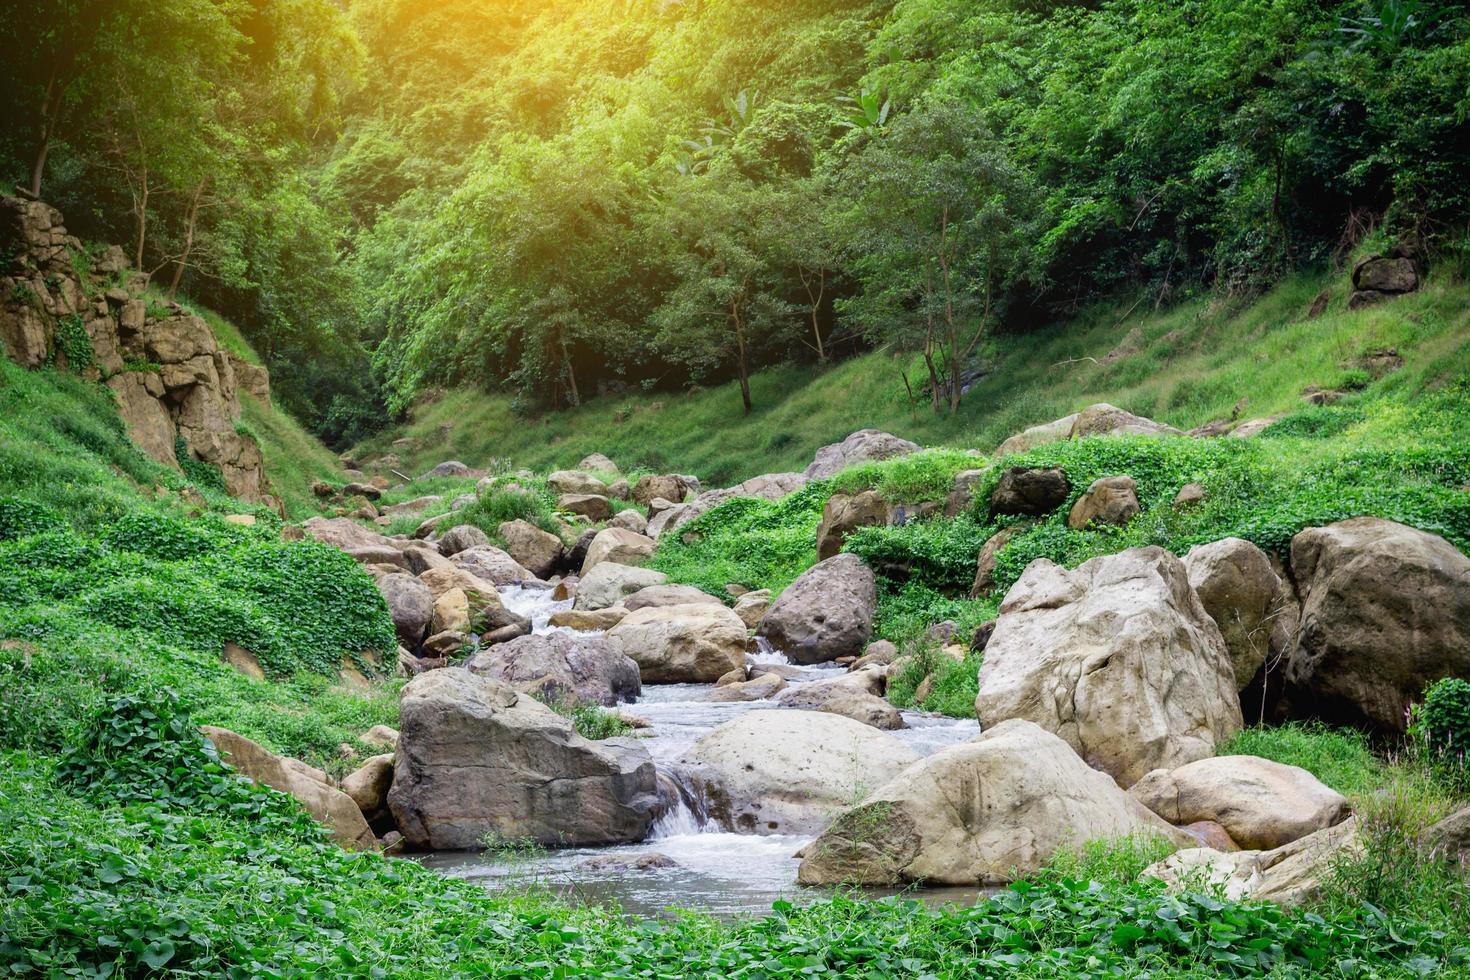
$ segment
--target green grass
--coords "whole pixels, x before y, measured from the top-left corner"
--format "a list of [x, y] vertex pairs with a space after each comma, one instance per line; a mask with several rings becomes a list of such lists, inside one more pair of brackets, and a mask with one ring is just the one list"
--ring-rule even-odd
[[[384, 432], [356, 450], [364, 458], [406, 435], [418, 441], [412, 450], [396, 450], [413, 473], [451, 457], [479, 466], [494, 458], [533, 468], [565, 468], [593, 450], [604, 452], [622, 467], [696, 473], [710, 485], [725, 485], [761, 472], [803, 469], [816, 449], [864, 426], [876, 426], [925, 444], [992, 451], [1007, 435], [1103, 400], [1185, 429], [1230, 415], [1243, 402], [1242, 418], [1272, 415], [1300, 408], [1300, 393], [1309, 383], [1331, 388], [1356, 371], [1359, 357], [1374, 348], [1395, 347], [1406, 361], [1403, 369], [1374, 387], [1405, 393], [1421, 391], [1470, 368], [1470, 286], [1434, 275], [1419, 293], [1364, 311], [1346, 313], [1344, 276], [1303, 275], [1285, 282], [1254, 301], [1205, 298], [1153, 313], [1147, 304], [1125, 317], [1132, 303], [1100, 307], [1024, 336], [996, 338], [986, 353], [998, 368], [971, 388], [957, 416], [934, 415], [925, 404], [911, 411], [900, 371], [916, 367], [908, 358], [877, 351], [829, 367], [787, 366], [757, 372], [752, 379], [755, 412], [742, 417], [737, 386], [730, 384], [690, 393], [653, 393], [595, 399], [579, 409], [525, 419], [512, 413], [508, 396], [469, 390], [442, 392], [422, 400], [407, 425]], [[1331, 311], [1316, 320], [1304, 319], [1313, 298], [1324, 287], [1335, 291]], [[1109, 362], [1108, 355], [1136, 329], [1138, 352]]]

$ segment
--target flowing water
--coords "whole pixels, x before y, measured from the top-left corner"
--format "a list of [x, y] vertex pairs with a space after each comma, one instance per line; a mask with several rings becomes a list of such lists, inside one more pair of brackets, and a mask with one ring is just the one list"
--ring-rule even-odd
[[[774, 900], [813, 901], [827, 893], [796, 886], [797, 852], [811, 840], [800, 836], [738, 834], [702, 818], [697, 805], [682, 801], [657, 822], [646, 841], [614, 847], [507, 853], [439, 852], [418, 857], [422, 864], [494, 889], [522, 889], [535, 884], [572, 898], [595, 902], [614, 901], [633, 914], [655, 915], [671, 907], [696, 909], [723, 916], [766, 912]], [[644, 743], [660, 772], [679, 781], [677, 761], [700, 738], [719, 725], [747, 711], [778, 707], [771, 700], [727, 703], [702, 700], [713, 685], [705, 684], [644, 685], [642, 699], [623, 710], [651, 722]], [[922, 756], [975, 737], [979, 731], [977, 722], [905, 711], [906, 728], [889, 733]], [[505, 587], [501, 596], [507, 607], [531, 619], [535, 633], [552, 631], [547, 619], [557, 611], [571, 607], [571, 601], [555, 602], [549, 589]], [[803, 667], [795, 684], [838, 676], [843, 667]], [[920, 893], [920, 897], [939, 900], [973, 900], [976, 890], [945, 889]], [[781, 654], [764, 647], [750, 658], [762, 663], [788, 663]]]

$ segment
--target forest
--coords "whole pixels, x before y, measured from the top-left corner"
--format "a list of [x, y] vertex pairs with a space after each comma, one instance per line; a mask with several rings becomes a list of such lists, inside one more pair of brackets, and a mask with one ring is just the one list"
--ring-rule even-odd
[[278, 398], [327, 444], [344, 447], [384, 427], [427, 391], [458, 386], [508, 392], [523, 415], [576, 406], [604, 392], [675, 391], [738, 379], [749, 414], [751, 371], [777, 364], [812, 366], [882, 347], [913, 356], [901, 382], [934, 413], [955, 412], [976, 358], [996, 336], [1024, 334], [1106, 298], [1157, 309], [1199, 295], [1251, 296], [1296, 270], [1325, 268], [1370, 244], [1464, 265], [1470, 205], [1470, 29], [1464, 4], [1414, 0], [1045, 1], [496, 0], [20, 0], [2, 24], [0, 165], [16, 185], [62, 209], [85, 239], [120, 242], [160, 289], [204, 303], [236, 322], [273, 371]]

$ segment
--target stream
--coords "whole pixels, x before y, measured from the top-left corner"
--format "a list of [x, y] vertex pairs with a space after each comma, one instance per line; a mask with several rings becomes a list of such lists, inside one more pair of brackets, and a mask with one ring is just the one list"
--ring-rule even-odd
[[[424, 866], [498, 890], [541, 886], [572, 900], [616, 903], [629, 913], [656, 917], [672, 907], [697, 910], [722, 917], [766, 913], [777, 899], [808, 903], [828, 896], [831, 890], [799, 888], [795, 883], [798, 860], [793, 855], [811, 840], [810, 836], [735, 834], [680, 804], [659, 820], [645, 841], [627, 845], [507, 854], [495, 852], [434, 852], [414, 858]], [[621, 709], [652, 723], [640, 733], [659, 771], [677, 777], [676, 761], [700, 738], [719, 725], [747, 711], [779, 707], [771, 700], [722, 703], [703, 701], [712, 684], [645, 684], [640, 700]], [[977, 736], [978, 722], [904, 710], [906, 728], [889, 733], [920, 755], [927, 755]], [[551, 590], [510, 586], [500, 589], [505, 606], [531, 619], [535, 634], [557, 631], [547, 623], [554, 613], [571, 607], [572, 601], [553, 601]], [[926, 889], [911, 893], [930, 901], [974, 901], [977, 889]], [[800, 668], [802, 679], [788, 682], [793, 685], [840, 675], [845, 668], [826, 665]], [[758, 662], [788, 664], [781, 653], [765, 650], [749, 658]]]

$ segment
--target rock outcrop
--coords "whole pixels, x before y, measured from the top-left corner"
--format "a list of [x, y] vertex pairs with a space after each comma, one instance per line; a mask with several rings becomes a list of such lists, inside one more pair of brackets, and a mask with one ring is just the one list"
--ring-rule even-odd
[[917, 755], [893, 737], [855, 721], [835, 715], [782, 709], [749, 711], [705, 734], [682, 758], [707, 798], [711, 814], [723, 825], [739, 832], [767, 834], [809, 834], [819, 832], [835, 814], [917, 761]]
[[1129, 794], [1170, 823], [1181, 826], [1207, 820], [1222, 826], [1236, 844], [1247, 850], [1271, 850], [1341, 822], [1350, 814], [1348, 799], [1323, 784], [1304, 769], [1252, 756], [1223, 756], [1195, 761], [1173, 770], [1156, 770], [1130, 787]]
[[906, 768], [838, 818], [804, 853], [797, 880], [802, 884], [898, 885], [918, 882], [954, 885], [1001, 884], [1035, 871], [1063, 849], [1078, 849], [1091, 840], [1155, 834], [1184, 844], [1188, 839], [1122, 791], [1109, 776], [1088, 767], [1064, 741], [1029, 722], [1017, 719], [998, 724], [970, 742], [947, 748]]
[[1182, 562], [1161, 548], [1147, 547], [1092, 559], [1071, 572], [1043, 558], [1033, 562], [1006, 596], [980, 671], [976, 711], [985, 729], [1014, 718], [1027, 719], [1062, 737], [1087, 763], [1115, 777], [1125, 788], [1156, 768], [1174, 768], [1215, 754], [1215, 746], [1241, 728], [1242, 718], [1232, 663], [1219, 631], [1190, 586]]
[[507, 685], [460, 668], [446, 668], [419, 675], [402, 690], [400, 710], [401, 726], [389, 806], [407, 843], [413, 847], [456, 850], [480, 847], [487, 836], [508, 840], [529, 839], [550, 847], [602, 845], [639, 841], [647, 835], [658, 803], [655, 770], [647, 751], [633, 740], [616, 738], [594, 743], [577, 735], [570, 721]]
[[803, 573], [782, 592], [763, 617], [757, 631], [760, 636], [796, 663], [813, 664], [830, 661], [843, 656], [859, 656], [870, 638], [876, 605], [876, 581], [872, 571], [855, 555], [841, 554], [820, 562]]
[[1446, 676], [1470, 676], [1470, 560], [1441, 537], [1379, 518], [1357, 518], [1300, 532], [1291, 544], [1291, 568], [1300, 601], [1300, 620], [1287, 654], [1286, 695], [1290, 714], [1391, 733], [1404, 731], [1409, 705], [1419, 699], [1426, 685]]
[[[266, 369], [248, 364], [220, 347], [208, 323], [173, 301], [151, 302], [142, 298], [147, 277], [128, 271], [128, 263], [116, 246], [93, 262], [81, 242], [67, 232], [61, 213], [41, 202], [0, 196], [0, 284], [0, 347], [14, 361], [31, 368], [53, 360], [94, 380], [104, 381], [115, 393], [119, 411], [133, 441], [156, 462], [178, 469], [178, 446], [193, 459], [217, 467], [229, 494], [281, 510], [281, 502], [271, 495], [260, 449], [252, 437], [235, 431], [240, 409], [237, 390], [269, 393]], [[126, 286], [107, 288], [102, 279], [121, 276]]]

